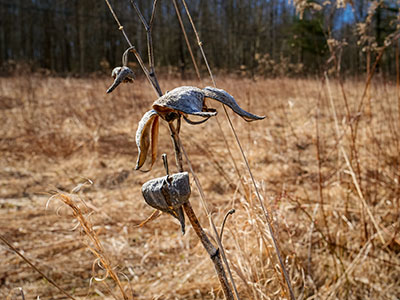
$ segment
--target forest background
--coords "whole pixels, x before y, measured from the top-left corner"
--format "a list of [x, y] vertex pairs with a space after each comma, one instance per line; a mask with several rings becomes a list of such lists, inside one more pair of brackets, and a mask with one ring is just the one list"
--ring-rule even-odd
[[[291, 76], [317, 74], [327, 69], [326, 61], [330, 58], [329, 44], [341, 45], [341, 74], [359, 75], [365, 73], [371, 64], [371, 56], [383, 46], [388, 35], [395, 32], [398, 21], [399, 1], [392, 0], [374, 1], [365, 0], [341, 1], [300, 1], [272, 0], [266, 1], [252, 0], [248, 1], [234, 0], [193, 0], [188, 2], [211, 64], [215, 70], [237, 71], [266, 76], [290, 75]], [[119, 64], [121, 54], [127, 47], [104, 1], [88, 0], [20, 0], [16, 1], [0, 0], [0, 65], [2, 74], [15, 70], [15, 66], [23, 64], [33, 71], [43, 71], [65, 75], [95, 72], [109, 72], [110, 68]], [[156, 67], [184, 76], [193, 70], [189, 53], [184, 40], [172, 1], [160, 1], [154, 23], [153, 36]], [[115, 1], [114, 5], [122, 24], [140, 53], [146, 53], [146, 34], [131, 5], [124, 1]], [[378, 70], [386, 74], [395, 74], [395, 47], [391, 47], [383, 54]], [[152, 1], [139, 0], [138, 4], [146, 18], [151, 15]], [[195, 47], [195, 58], [201, 63], [201, 52]], [[189, 39], [194, 40], [194, 32], [188, 31]]]

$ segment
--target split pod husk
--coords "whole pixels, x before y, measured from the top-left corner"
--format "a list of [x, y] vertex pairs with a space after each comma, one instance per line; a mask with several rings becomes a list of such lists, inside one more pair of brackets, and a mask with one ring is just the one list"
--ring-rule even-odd
[[183, 234], [185, 233], [185, 220], [182, 205], [187, 202], [188, 202], [191, 192], [189, 180], [189, 176], [187, 172], [180, 173], [177, 173], [158, 178], [153, 179], [142, 185], [142, 193], [146, 203], [154, 208], [167, 213], [178, 219], [181, 225], [181, 229]]

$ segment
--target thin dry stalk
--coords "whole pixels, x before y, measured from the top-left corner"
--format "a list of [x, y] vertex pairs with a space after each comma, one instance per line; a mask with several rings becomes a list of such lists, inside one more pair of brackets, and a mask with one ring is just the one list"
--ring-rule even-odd
[[[398, 132], [400, 132], [400, 67], [399, 58], [400, 54], [399, 47], [399, 41], [397, 41], [396, 44], [396, 88], [398, 116]], [[398, 162], [398, 170], [397, 185], [396, 194], [398, 195], [397, 200], [397, 205], [399, 208], [400, 196], [400, 159]], [[398, 153], [400, 153], [400, 144], [399, 139], [397, 139], [397, 143]]]
[[[250, 195], [247, 186], [246, 186], [238, 168], [236, 161], [234, 158], [225, 134], [223, 130], [220, 122], [218, 116], [216, 116], [216, 120], [227, 150], [233, 164], [242, 186], [246, 197], [249, 201]], [[193, 29], [197, 39], [198, 45], [202, 54], [205, 63], [214, 87], [216, 87], [216, 83], [207, 59], [204, 52], [200, 39], [194, 24], [187, 6], [185, 1], [183, 1], [184, 6]], [[182, 31], [185, 37], [186, 43], [191, 54], [192, 52], [191, 47], [189, 42], [187, 36], [181, 17], [180, 13], [176, 4], [176, 0], [173, 0], [175, 7], [177, 11], [177, 15], [181, 26]], [[202, 82], [200, 75], [198, 72], [198, 67], [193, 55], [191, 55], [192, 61], [196, 71], [199, 81]], [[229, 118], [229, 116], [224, 105], [220, 105], [223, 107], [226, 117]]]
[[235, 209], [232, 209], [230, 210], [226, 213], [222, 223], [219, 236], [220, 236], [221, 244], [222, 242], [222, 238], [224, 230], [225, 224], [229, 216], [235, 213]]
[[[214, 232], [217, 242], [222, 254], [223, 259], [228, 271], [233, 288], [234, 289], [236, 298], [240, 299], [229, 265], [225, 255], [225, 252], [219, 237], [218, 232], [210, 214], [209, 213], [205, 203], [205, 199], [203, 190], [197, 177], [193, 170], [189, 159], [181, 144], [179, 142], [179, 130], [173, 134], [173, 127], [171, 123], [170, 125], [171, 136], [173, 137], [175, 154], [177, 163], [182, 161], [180, 147], [185, 154], [185, 157], [190, 167], [191, 172], [195, 179], [196, 185], [198, 189], [201, 196], [203, 207], [205, 210], [211, 226]], [[239, 175], [239, 172], [235, 162], [233, 159], [230, 149], [218, 120], [217, 121], [220, 128], [225, 142], [230, 155], [234, 163], [236, 171]], [[181, 28], [184, 33], [185, 37], [186, 37], [186, 33], [184, 29], [182, 21], [176, 4], [174, 0], [174, 4], [177, 11], [177, 15], [179, 20], [181, 24]], [[186, 10], [193, 26], [194, 26], [193, 22], [189, 13], [186, 3], [183, 1]], [[212, 77], [211, 70], [206, 59], [206, 64], [209, 71]], [[196, 69], [197, 69], [197, 65], [195, 61], [193, 55], [192, 60]], [[190, 45], [188, 42], [187, 38], [186, 38], [187, 44], [190, 50]], [[206, 57], [202, 48], [201, 49], [204, 58]], [[225, 106], [223, 106], [226, 116], [227, 114]], [[214, 79], [212, 78], [213, 83], [215, 87], [216, 85]], [[197, 31], [195, 31], [197, 38], [198, 36]], [[244, 187], [244, 185], [241, 177], [240, 176], [240, 178]], [[180, 124], [180, 119], [178, 119], [178, 124]], [[199, 74], [198, 75], [199, 80], [201, 80]], [[175, 142], [175, 137], [177, 138], [177, 142]], [[182, 167], [179, 165], [178, 169]], [[200, 48], [201, 46], [200, 42], [199, 44]]]
[[153, 24], [156, 10], [157, 2], [159, 1], [155, 0], [153, 1], [153, 5], [151, 17], [149, 23], [147, 23], [143, 15], [135, 2], [136, 1], [131, 0], [130, 1], [132, 5], [135, 9], [142, 23], [145, 28], [147, 36], [147, 45], [148, 51], [149, 69], [150, 69], [149, 76], [151, 81], [156, 88], [160, 97], [162, 94], [155, 71], [154, 64], [154, 57], [152, 37], [152, 32]]
[[322, 165], [320, 149], [320, 134], [319, 130], [320, 108], [320, 97], [318, 97], [317, 102], [317, 110], [315, 126], [316, 126], [316, 152], [318, 167], [318, 191], [319, 201], [321, 206], [322, 216], [323, 214], [324, 225], [327, 231], [327, 235], [330, 242], [331, 244], [332, 240], [328, 224], [324, 204], [324, 199], [323, 184], [322, 173], [321, 171]]
[[186, 44], [188, 48], [197, 76], [199, 81], [201, 82], [201, 76], [195, 59], [193, 53], [190, 43], [188, 39], [184, 25], [182, 19], [181, 15], [180, 10], [176, 1], [177, 0], [173, 0], [173, 4], [176, 11], [177, 17], [179, 21], [180, 26], [185, 39]]
[[[230, 157], [234, 167], [236, 173], [238, 177], [244, 192], [244, 194], [248, 202], [252, 201], [251, 200], [251, 197], [250, 192], [248, 187], [245, 183], [243, 177], [240, 172], [235, 159], [234, 158], [228, 142], [225, 134], [223, 130], [220, 122], [217, 115], [216, 115], [216, 119], [218, 127], [221, 133], [222, 139], [223, 137], [225, 147], [228, 152], [229, 156]], [[229, 116], [226, 109], [224, 105], [222, 105], [226, 117], [229, 118]]]
[[324, 226], [326, 231], [326, 236], [328, 240], [328, 244], [329, 250], [332, 255], [332, 260], [337, 272], [337, 263], [335, 258], [338, 256], [335, 250], [331, 246], [333, 243], [333, 241], [327, 219], [327, 215], [325, 207], [324, 194], [323, 189], [324, 183], [323, 185], [322, 170], [322, 165], [320, 149], [320, 133], [319, 128], [320, 110], [320, 106], [321, 98], [319, 94], [317, 102], [316, 126], [316, 152], [318, 167], [318, 196], [322, 214]]
[[[348, 167], [358, 194], [361, 201], [361, 205], [360, 209], [361, 211], [361, 215], [363, 215], [363, 209], [365, 208], [377, 232], [382, 244], [386, 244], [378, 224], [369, 207], [364, 197], [357, 179], [357, 177], [351, 165], [350, 161], [344, 148], [342, 144], [339, 144], [340, 151], [341, 151], [345, 159], [345, 161]], [[326, 73], [325, 75], [329, 97], [332, 109], [332, 113], [334, 117], [336, 133], [339, 140], [340, 135], [338, 122], [335, 108], [330, 88], [329, 79]]]
[[359, 184], [356, 177], [355, 173], [351, 167], [351, 165], [347, 155], [342, 145], [340, 148], [345, 159], [346, 163], [348, 167], [358, 194], [360, 199], [361, 199], [363, 207], [365, 207], [369, 216], [370, 217], [373, 224], [382, 243], [383, 244], [385, 244], [385, 240], [381, 232], [381, 230], [370, 209], [363, 195]]
[[59, 199], [71, 208], [73, 215], [79, 223], [85, 234], [89, 239], [91, 243], [87, 245], [89, 249], [97, 258], [100, 263], [102, 268], [106, 269], [106, 274], [102, 281], [109, 276], [112, 278], [119, 288], [124, 300], [128, 300], [129, 298], [125, 291], [119, 278], [111, 265], [111, 262], [102, 245], [90, 221], [83, 215], [82, 211], [78, 205], [73, 201], [71, 197], [65, 194], [59, 193], [54, 196]]
[[[228, 116], [228, 120], [233, 132], [241, 153], [246, 165], [247, 169], [249, 173], [258, 199], [264, 215], [267, 222], [268, 227], [273, 243], [282, 272], [288, 288], [291, 299], [295, 300], [293, 289], [292, 289], [289, 276], [282, 259], [281, 256], [278, 243], [275, 237], [271, 220], [269, 214], [266, 209], [263, 202], [253, 175], [251, 170], [246, 156], [240, 142], [236, 132], [231, 121]], [[226, 108], [224, 107], [226, 114], [227, 116]]]
[[[353, 117], [352, 118], [347, 97], [344, 87], [344, 83], [339, 73], [337, 76], [341, 92], [345, 105], [348, 123], [348, 125], [350, 129], [350, 138], [351, 142], [350, 146], [351, 150], [351, 154], [352, 160], [354, 160], [355, 161], [358, 179], [361, 183], [361, 169], [359, 159], [359, 155], [357, 147], [355, 131], [353, 124], [355, 117], [357, 120], [357, 116]], [[367, 232], [365, 232], [366, 236], [367, 239]]]
[[199, 36], [197, 31], [190, 13], [186, 2], [187, 1], [183, 0], [182, 1], [183, 4], [188, 17], [193, 29], [194, 33], [195, 33], [198, 44], [200, 50], [204, 61], [208, 71], [214, 87], [216, 87], [216, 83], [214, 78], [212, 74], [212, 72], [205, 54], [204, 50], [202, 46], [202, 43]]
[[347, 276], [349, 275], [365, 256], [367, 256], [369, 251], [370, 251], [371, 247], [372, 240], [374, 239], [376, 234], [375, 234], [371, 236], [371, 237], [365, 244], [361, 249], [352, 262], [350, 263], [348, 267], [342, 275], [330, 289], [330, 291], [326, 299], [332, 299], [333, 296], [334, 298], [335, 293], [340, 286], [342, 285], [345, 278], [347, 282]]
[[[37, 267], [25, 256], [18, 250], [5, 238], [1, 235], [0, 236], [0, 240], [9, 247], [12, 251], [23, 259], [27, 264], [44, 278], [52, 285], [56, 288], [69, 299], [75, 300], [77, 300], [62, 288], [53, 280], [50, 278], [43, 272]], [[21, 288], [21, 293], [23, 298], [25, 297]]]
[[[227, 119], [240, 151], [252, 181], [254, 187], [256, 192], [256, 195], [262, 208], [264, 215], [266, 219], [273, 243], [278, 259], [289, 293], [291, 299], [294, 300], [295, 298], [293, 290], [291, 286], [290, 279], [288, 273], [282, 260], [278, 244], [274, 234], [270, 218], [265, 208], [257, 187], [256, 183], [251, 170], [246, 156], [242, 147], [239, 139], [235, 129], [234, 128], [230, 118], [224, 105], [222, 105]], [[201, 41], [195, 26], [187, 5], [185, 0], [181, 0], [184, 6], [188, 17], [196, 36], [199, 47], [204, 61], [209, 73], [211, 79], [213, 83], [214, 87], [216, 87], [216, 83], [204, 51], [202, 45]]]
[[[376, 58], [371, 70], [368, 73], [367, 79], [365, 85], [359, 104], [358, 103], [357, 113], [361, 113], [361, 110], [363, 106], [365, 97], [366, 97], [368, 90], [375, 72], [380, 61], [381, 60], [386, 49], [394, 42], [398, 43], [400, 36], [400, 34], [398, 30], [397, 32], [393, 33], [393, 37], [384, 44], [381, 48]], [[355, 123], [354, 136], [354, 140], [358, 139], [357, 138], [358, 125], [359, 125], [360, 118], [357, 118]]]
[[[214, 263], [214, 266], [216, 271], [226, 298], [229, 299], [234, 299], [221, 261], [220, 254], [221, 253], [225, 264], [229, 266], [227, 262], [223, 248], [216, 228], [206, 205], [204, 193], [199, 180], [194, 172], [187, 154], [182, 145], [179, 138], [179, 134], [171, 122], [169, 125], [170, 131], [175, 153], [177, 167], [180, 172], [183, 172], [182, 151], [184, 155], [193, 176], [201, 198], [203, 207], [206, 211], [211, 226], [215, 234], [219, 249], [217, 250], [209, 240], [201, 226], [191, 206], [190, 202], [184, 204], [183, 207], [194, 229]], [[238, 295], [235, 284], [233, 284], [236, 295]], [[233, 277], [228, 266], [228, 270], [231, 278]]]
[[315, 222], [315, 217], [319, 207], [319, 204], [317, 204], [314, 209], [312, 217], [312, 219], [309, 232], [308, 255], [307, 253], [307, 273], [311, 278], [311, 272], [312, 254], [312, 235], [314, 230]]
[[[358, 116], [352, 116], [349, 105], [347, 94], [346, 94], [342, 77], [340, 73], [341, 65], [340, 66], [341, 60], [337, 57], [336, 53], [332, 47], [329, 47], [332, 56], [334, 60], [336, 73], [336, 77], [339, 83], [340, 89], [345, 106], [346, 115], [348, 123], [348, 127], [350, 130], [350, 156], [351, 154], [350, 161], [351, 164], [355, 160], [357, 179], [361, 184], [361, 170], [357, 145], [356, 140], [356, 136], [355, 132], [354, 123], [358, 118]], [[364, 211], [362, 217], [363, 219], [365, 239], [368, 240], [368, 233], [366, 224], [365, 219], [365, 214]], [[369, 75], [370, 72], [370, 52], [368, 52], [367, 69]], [[355, 113], [357, 114], [360, 112], [358, 111]], [[340, 47], [340, 51], [343, 49]], [[366, 88], [369, 90], [369, 87]]]
[[[222, 264], [220, 260], [219, 251], [213, 246], [204, 232], [189, 202], [183, 205], [183, 207], [195, 231], [202, 242], [203, 245], [209, 254], [213, 262], [222, 288], [227, 299], [234, 299]], [[138, 7], [135, 2], [131, 0], [131, 2], [140, 18], [147, 32], [149, 60], [151, 70], [154, 69], [153, 61], [154, 61], [152, 48], [151, 29], [152, 22], [154, 18], [156, 4], [156, 0], [154, 1], [150, 27], [146, 22]], [[183, 172], [182, 157], [179, 140], [180, 118], [177, 121], [177, 129], [175, 129], [172, 123], [169, 123], [169, 128], [173, 143], [177, 166], [179, 171]], [[157, 78], [154, 72], [148, 73], [147, 69], [140, 63], [144, 72], [160, 98], [163, 95], [159, 86]], [[216, 239], [219, 240], [219, 236], [214, 225], [213, 227], [216, 235]], [[116, 15], [113, 13], [114, 18], [120, 26], [120, 24]], [[135, 55], [141, 60], [140, 56], [136, 51]], [[219, 242], [220, 249], [223, 253], [222, 245]], [[110, 10], [112, 9], [107, 0], [105, 0], [109, 6]], [[130, 43], [128, 39], [127, 41], [134, 50], [134, 48]], [[209, 220], [213, 223], [209, 215]]]

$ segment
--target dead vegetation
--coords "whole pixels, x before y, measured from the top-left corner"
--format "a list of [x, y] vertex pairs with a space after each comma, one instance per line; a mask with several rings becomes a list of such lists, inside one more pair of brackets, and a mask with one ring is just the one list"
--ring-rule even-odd
[[[140, 229], [135, 226], [152, 214], [152, 209], [146, 205], [140, 191], [142, 184], [151, 178], [164, 175], [162, 161], [158, 158], [151, 173], [133, 172], [137, 153], [134, 137], [139, 119], [155, 100], [154, 94], [144, 78], [119, 88], [109, 95], [105, 95], [110, 79], [43, 78], [32, 76], [0, 79], [0, 233], [62, 288], [77, 299], [123, 299], [121, 290], [131, 299], [221, 299], [222, 295], [214, 270], [190, 226], [182, 237], [178, 222], [165, 214]], [[395, 85], [376, 79], [365, 98], [362, 114], [356, 113], [364, 88], [364, 82], [348, 80], [344, 86], [348, 109], [338, 83], [301, 79], [256, 80], [228, 78], [217, 78], [218, 87], [229, 91], [245, 110], [268, 116], [264, 121], [248, 124], [231, 115], [246, 152], [266, 206], [273, 218], [273, 224], [297, 299], [397, 299], [400, 295], [399, 187], [400, 171], [400, 122]], [[253, 192], [251, 183], [220, 107], [215, 106], [220, 112], [218, 117], [243, 181], [252, 196], [246, 197], [216, 121], [212, 118], [204, 124], [196, 126], [183, 125], [181, 138], [206, 193], [216, 224], [220, 226], [225, 215], [232, 207], [237, 211], [226, 222], [223, 242], [242, 299], [288, 298], [262, 213]], [[0, 250], [0, 298], [21, 299], [20, 286], [27, 299], [60, 299], [64, 296], [2, 243]], [[97, 263], [91, 242], [77, 225], [71, 206], [77, 207], [101, 245], [100, 251], [121, 282], [121, 289]], [[167, 125], [160, 126], [159, 150], [173, 156]], [[172, 78], [161, 78], [161, 87], [164, 91], [185, 85], [199, 86], [197, 81], [182, 81]], [[197, 191], [193, 189], [191, 201], [203, 224], [208, 224]], [[55, 196], [46, 208], [47, 201], [56, 191], [71, 201], [67, 206]], [[350, 126], [358, 123], [357, 139], [352, 141]], [[83, 185], [89, 178], [94, 183]]]

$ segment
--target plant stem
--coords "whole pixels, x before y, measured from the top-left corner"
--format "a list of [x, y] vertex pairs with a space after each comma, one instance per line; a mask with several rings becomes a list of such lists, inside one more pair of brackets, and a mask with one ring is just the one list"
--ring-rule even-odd
[[[154, 0], [152, 14], [149, 25], [148, 25], [136, 3], [132, 0], [131, 2], [143, 24], [147, 32], [148, 48], [150, 73], [146, 68], [140, 55], [129, 40], [118, 18], [112, 8], [108, 0], [105, 0], [112, 14], [130, 47], [127, 51], [133, 52], [137, 59], [142, 69], [150, 83], [159, 97], [162, 97], [162, 92], [158, 82], [157, 77], [154, 71], [154, 59], [151, 34], [157, 0]], [[195, 231], [214, 264], [215, 269], [219, 279], [226, 300], [234, 300], [233, 295], [224, 270], [219, 249], [215, 248], [208, 238], [200, 224], [195, 213], [189, 201], [183, 205], [183, 207]], [[180, 118], [177, 118], [177, 128], [175, 128], [171, 121], [169, 124], [169, 129], [173, 143], [176, 162], [179, 172], [183, 172], [182, 153], [179, 142]]]
[[[194, 230], [201, 241], [205, 249], [209, 255], [214, 264], [214, 267], [216, 272], [226, 299], [230, 300], [234, 300], [233, 294], [229, 285], [224, 268], [222, 262], [220, 252], [211, 242], [204, 231], [189, 201], [182, 206]], [[171, 121], [169, 127], [174, 148], [176, 163], [179, 172], [183, 172], [183, 165], [182, 154], [177, 131]]]
[[52, 285], [55, 287], [68, 298], [73, 300], [77, 300], [75, 298], [68, 293], [60, 286], [54, 281], [40, 270], [26, 257], [18, 250], [5, 238], [1, 235], [0, 236], [0, 240], [8, 246], [12, 251], [19, 256], [30, 266], [38, 273], [44, 278]]

